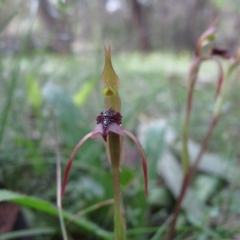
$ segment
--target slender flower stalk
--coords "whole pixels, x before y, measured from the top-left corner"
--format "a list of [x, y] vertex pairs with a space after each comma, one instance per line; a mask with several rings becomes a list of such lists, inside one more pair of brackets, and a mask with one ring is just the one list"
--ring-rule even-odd
[[76, 146], [72, 152], [68, 161], [62, 187], [62, 196], [64, 194], [69, 174], [74, 157], [78, 150], [85, 141], [90, 138], [94, 138], [100, 134], [105, 142], [107, 155], [111, 166], [113, 181], [114, 207], [114, 228], [115, 240], [125, 240], [125, 226], [124, 224], [122, 202], [120, 187], [120, 167], [123, 157], [123, 136], [128, 135], [135, 143], [141, 155], [143, 172], [144, 179], [145, 197], [148, 193], [147, 167], [146, 158], [142, 146], [136, 137], [130, 132], [122, 127], [121, 102], [118, 91], [119, 79], [112, 66], [111, 59], [111, 54], [110, 47], [105, 48], [105, 66], [102, 74], [103, 94], [106, 110], [100, 112], [96, 119], [97, 124], [94, 130], [83, 137]]

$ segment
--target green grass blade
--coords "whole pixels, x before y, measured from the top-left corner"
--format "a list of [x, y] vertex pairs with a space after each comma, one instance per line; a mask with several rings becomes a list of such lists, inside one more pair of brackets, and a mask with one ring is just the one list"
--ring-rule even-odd
[[14, 231], [9, 233], [2, 234], [0, 237], [0, 240], [5, 240], [18, 238], [23, 237], [34, 236], [46, 234], [47, 235], [55, 233], [56, 230], [52, 228], [47, 227], [45, 228], [37, 228], [25, 230]]
[[[8, 201], [13, 202], [20, 205], [35, 209], [55, 216], [58, 216], [58, 211], [57, 207], [50, 203], [46, 201], [32, 197], [31, 197], [13, 192], [8, 190], [0, 190], [0, 202], [3, 201]], [[67, 212], [63, 211], [62, 214], [64, 219], [70, 221], [79, 227], [86, 232], [93, 234], [99, 239], [110, 240], [112, 239], [112, 233], [106, 231], [102, 229], [95, 224], [91, 222], [88, 220], [81, 218], [82, 219], [77, 219], [71, 214]]]
[[18, 78], [19, 70], [19, 66], [16, 66], [13, 73], [12, 77], [10, 80], [10, 85], [6, 91], [7, 91], [7, 97], [3, 111], [1, 114], [0, 125], [0, 145], [1, 145], [4, 135], [5, 129], [7, 124], [8, 118], [12, 104], [15, 89], [17, 80]]

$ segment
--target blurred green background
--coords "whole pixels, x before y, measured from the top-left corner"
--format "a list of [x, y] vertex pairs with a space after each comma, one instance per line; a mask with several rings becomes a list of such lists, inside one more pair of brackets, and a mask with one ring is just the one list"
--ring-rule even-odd
[[[78, 0], [22, 0], [8, 1], [0, 0], [0, 187], [9, 191], [0, 191], [0, 239], [14, 239], [11, 230], [25, 231], [15, 233], [15, 239], [61, 239], [60, 228], [55, 207], [56, 199], [56, 146], [59, 146], [63, 172], [72, 150], [78, 141], [95, 126], [95, 118], [105, 108], [101, 92], [102, 87], [100, 79], [104, 63], [103, 45], [111, 45], [113, 65], [120, 79], [120, 92], [122, 103], [123, 126], [138, 136], [146, 152], [149, 169], [149, 199], [144, 199], [142, 170], [138, 153], [132, 142], [125, 138], [124, 142], [125, 156], [121, 174], [122, 191], [128, 234], [128, 239], [139, 240], [149, 239], [153, 240], [162, 239], [167, 223], [175, 202], [175, 189], [179, 189], [178, 178], [181, 174], [179, 160], [179, 142], [187, 95], [187, 76], [196, 41], [201, 34], [217, 16], [221, 15], [215, 46], [235, 52], [239, 46], [240, 12], [240, 2], [236, 0], [229, 1], [219, 0], [160, 0], [100, 0], [96, 1]], [[239, 239], [240, 225], [239, 142], [239, 73], [229, 88], [228, 97], [223, 107], [222, 115], [208, 147], [209, 152], [203, 161], [199, 172], [184, 206], [178, 224], [178, 233], [176, 239]], [[101, 138], [89, 140], [82, 146], [75, 159], [63, 201], [69, 239], [108, 239], [107, 234], [111, 233], [113, 228], [113, 208], [111, 200], [105, 204], [106, 200], [112, 199], [112, 180], [103, 142]], [[217, 70], [215, 64], [205, 63], [201, 70], [196, 88], [190, 129], [191, 143], [189, 147], [193, 155], [197, 152], [207, 129], [213, 105]], [[8, 206], [5, 200], [10, 200], [22, 206], [17, 208], [13, 203]], [[81, 216], [71, 223], [73, 216], [81, 211]], [[106, 237], [99, 235], [100, 230], [106, 231]], [[25, 224], [24, 228], [19, 226], [16, 219]], [[53, 124], [57, 123], [57, 133]], [[89, 209], [94, 203], [99, 205]]]

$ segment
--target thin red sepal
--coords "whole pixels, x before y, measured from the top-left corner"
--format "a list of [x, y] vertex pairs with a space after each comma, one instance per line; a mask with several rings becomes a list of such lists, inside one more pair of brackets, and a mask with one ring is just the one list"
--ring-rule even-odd
[[78, 150], [85, 141], [92, 136], [92, 132], [89, 133], [82, 138], [78, 143], [72, 152], [68, 161], [65, 172], [64, 177], [62, 188], [61, 195], [63, 197], [65, 190], [69, 174], [72, 164], [73, 161], [76, 154]]
[[217, 99], [218, 95], [221, 93], [223, 82], [224, 77], [223, 68], [221, 64], [218, 59], [214, 58], [209, 58], [215, 61], [217, 63], [219, 71], [218, 73], [217, 84], [217, 89], [215, 95], [215, 99]]
[[147, 198], [148, 194], [148, 179], [147, 166], [146, 157], [143, 149], [140, 143], [136, 137], [130, 132], [127, 130], [122, 128], [122, 131], [132, 139], [135, 143], [136, 144], [139, 151], [141, 155], [142, 161], [142, 166], [144, 178], [145, 197]]

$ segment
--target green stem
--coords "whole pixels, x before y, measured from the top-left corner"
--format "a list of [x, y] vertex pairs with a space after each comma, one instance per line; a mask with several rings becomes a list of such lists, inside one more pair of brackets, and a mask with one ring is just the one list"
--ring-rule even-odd
[[187, 102], [186, 109], [186, 113], [185, 120], [183, 125], [182, 142], [182, 165], [184, 173], [187, 174], [187, 173], [189, 169], [189, 160], [188, 145], [187, 147], [188, 142], [190, 119], [191, 111], [193, 100], [194, 85], [195, 85], [197, 74], [198, 73], [201, 62], [202, 61], [201, 58], [197, 58], [193, 61], [189, 74], [189, 85]]
[[117, 134], [110, 132], [108, 135], [107, 144], [108, 142], [107, 147], [109, 152], [111, 163], [112, 172], [113, 178], [113, 182], [114, 204], [114, 228], [115, 240], [125, 240], [125, 231], [123, 218], [122, 213], [122, 203], [120, 187], [120, 165], [122, 146], [122, 141], [121, 137]]
[[63, 240], [68, 240], [67, 234], [64, 221], [63, 217], [62, 210], [61, 208], [58, 208], [58, 213], [60, 224], [62, 234]]
[[124, 223], [122, 215], [122, 204], [120, 188], [120, 174], [119, 167], [113, 166], [112, 164], [113, 183], [114, 201], [114, 226], [115, 240], [125, 240], [125, 234]]

